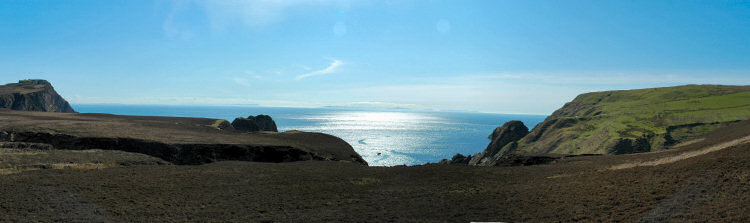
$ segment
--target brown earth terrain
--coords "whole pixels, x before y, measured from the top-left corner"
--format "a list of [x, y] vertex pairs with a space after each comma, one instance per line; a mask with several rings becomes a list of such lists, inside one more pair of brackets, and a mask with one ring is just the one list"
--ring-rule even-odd
[[[25, 171], [0, 176], [0, 221], [65, 221], [124, 222], [139, 221], [162, 222], [204, 221], [263, 222], [458, 222], [481, 221], [530, 222], [568, 222], [573, 221], [602, 222], [750, 222], [750, 145], [743, 140], [727, 143], [750, 135], [750, 122], [740, 122], [705, 135], [698, 140], [664, 151], [638, 154], [563, 158], [546, 165], [507, 167], [482, 167], [462, 165], [436, 165], [384, 167], [369, 167], [353, 163], [304, 161], [298, 162], [270, 163], [226, 161], [202, 165], [137, 165], [102, 168], [75, 169], [53, 168]], [[672, 160], [668, 162], [653, 163], [660, 160]]]
[[134, 116], [121, 116], [117, 115], [19, 111], [0, 109], [0, 141], [13, 142], [42, 143], [58, 149], [82, 150], [89, 149], [117, 150], [147, 154], [177, 164], [198, 164], [224, 160], [233, 160], [275, 162], [310, 160], [324, 160], [353, 162], [366, 165], [365, 161], [357, 154], [349, 144], [337, 137], [325, 134], [294, 131], [281, 133], [273, 132], [249, 132], [234, 130], [226, 120], [194, 118]]

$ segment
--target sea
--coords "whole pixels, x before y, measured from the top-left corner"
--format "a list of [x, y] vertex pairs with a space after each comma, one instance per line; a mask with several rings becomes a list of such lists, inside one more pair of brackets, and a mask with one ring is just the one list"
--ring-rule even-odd
[[496, 114], [468, 112], [453, 112], [419, 111], [404, 109], [370, 109], [325, 107], [321, 108], [299, 108], [248, 106], [184, 106], [162, 105], [117, 105], [73, 104], [75, 110], [82, 113], [105, 113], [123, 115], [193, 117], [225, 119], [231, 122], [234, 118], [262, 114], [270, 115], [275, 121], [280, 132], [293, 130], [328, 133], [347, 141], [371, 166], [417, 165], [438, 162], [445, 157], [449, 159], [457, 153], [465, 154], [473, 154], [483, 151], [490, 141], [488, 137], [495, 128], [511, 120], [522, 120], [530, 129], [547, 116], [536, 115]]

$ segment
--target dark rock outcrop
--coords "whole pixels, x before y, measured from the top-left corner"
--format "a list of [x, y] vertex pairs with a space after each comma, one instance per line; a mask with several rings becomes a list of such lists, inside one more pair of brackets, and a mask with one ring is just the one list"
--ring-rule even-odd
[[270, 116], [262, 114], [257, 116], [250, 116], [247, 118], [240, 118], [242, 117], [237, 118], [231, 123], [233, 127], [237, 130], [242, 131], [254, 132], [259, 131], [265, 131], [278, 132], [277, 127], [274, 120]]
[[496, 128], [490, 136], [491, 142], [483, 152], [475, 156], [469, 163], [471, 165], [482, 165], [491, 166], [496, 164], [495, 161], [500, 157], [516, 149], [517, 147], [517, 141], [529, 134], [529, 129], [520, 121], [515, 120], [507, 122], [502, 126]]
[[517, 148], [517, 141], [529, 134], [529, 129], [520, 121], [515, 120], [507, 122], [502, 126], [496, 128], [488, 138], [492, 140], [484, 151], [473, 156], [470, 155], [466, 157], [460, 154], [456, 154], [450, 161], [446, 160], [440, 163], [453, 164], [464, 164], [473, 165], [492, 166], [497, 165], [497, 160], [504, 155], [509, 153]]
[[[522, 166], [539, 165], [548, 164], [554, 162], [564, 157], [555, 156], [537, 155], [526, 155], [512, 154], [508, 154], [503, 156], [498, 157], [498, 159], [493, 162], [493, 166]], [[570, 157], [575, 157], [574, 155]]]
[[440, 164], [460, 164], [467, 165], [472, 158], [472, 156], [471, 155], [467, 156], [465, 156], [461, 154], [457, 154], [453, 156], [451, 160], [444, 159], [440, 161]]
[[611, 149], [610, 153], [616, 155], [625, 154], [638, 153], [647, 152], [651, 151], [651, 146], [649, 143], [649, 138], [643, 137], [642, 138], [632, 139], [620, 139], [616, 145]]
[[17, 83], [4, 85], [0, 86], [0, 108], [5, 108], [13, 110], [37, 111], [50, 112], [55, 112], [74, 113], [75, 111], [66, 100], [59, 95], [47, 80], [30, 79], [28, 80], [22, 80]]
[[270, 116], [262, 114], [254, 117], [251, 116], [247, 118], [250, 119], [255, 119], [255, 121], [258, 125], [262, 131], [267, 131], [278, 132], [278, 130], [275, 122]]
[[490, 154], [496, 154], [504, 147], [510, 143], [514, 142], [520, 139], [529, 134], [529, 129], [525, 126], [523, 122], [519, 121], [509, 121], [502, 126], [495, 129], [489, 137], [492, 141], [485, 150]]

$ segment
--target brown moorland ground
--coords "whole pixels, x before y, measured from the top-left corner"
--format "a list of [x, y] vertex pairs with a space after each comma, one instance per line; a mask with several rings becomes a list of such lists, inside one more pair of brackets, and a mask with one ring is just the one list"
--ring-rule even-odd
[[613, 156], [567, 158], [548, 165], [513, 167], [479, 167], [452, 165], [428, 165], [408, 167], [368, 167], [351, 163], [311, 161], [283, 163], [265, 163], [230, 161], [199, 165], [141, 165], [96, 169], [41, 169], [0, 176], [0, 221], [65, 221], [125, 222], [136, 221], [171, 222], [200, 221], [269, 222], [455, 222], [482, 221], [535, 222], [603, 221], [608, 222], [694, 222], [750, 222], [750, 144], [729, 145], [725, 148], [664, 164], [613, 168], [625, 164], [644, 163], [694, 152], [750, 135], [750, 122], [742, 122], [706, 135], [704, 139], [675, 149], [653, 153]]
[[143, 153], [161, 158], [171, 162], [185, 164], [197, 164], [223, 160], [283, 161], [316, 159], [366, 163], [353, 149], [349, 144], [337, 137], [320, 133], [290, 131], [281, 133], [275, 132], [246, 132], [234, 130], [226, 120], [201, 118], [164, 117], [150, 116], [130, 116], [103, 114], [17, 111], [0, 108], [0, 141], [11, 141], [45, 143], [65, 149], [91, 149], [120, 150]]

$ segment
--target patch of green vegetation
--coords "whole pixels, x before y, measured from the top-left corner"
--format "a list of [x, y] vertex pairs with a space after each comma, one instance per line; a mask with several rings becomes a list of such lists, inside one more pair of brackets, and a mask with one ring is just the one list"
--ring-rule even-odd
[[[687, 85], [686, 86], [620, 91], [595, 92], [580, 95], [551, 116], [545, 122], [570, 118], [579, 119], [575, 124], [561, 128], [549, 128], [538, 141], [519, 144], [521, 150], [532, 152], [546, 152], [571, 154], [590, 153], [606, 153], [621, 139], [651, 139], [652, 150], [664, 149], [663, 141], [669, 126], [689, 125], [696, 123], [723, 123], [750, 119], [750, 86]], [[693, 136], [705, 133], [715, 128], [708, 125], [698, 128], [693, 128], [689, 131], [681, 132], [680, 140], [689, 140]]]

